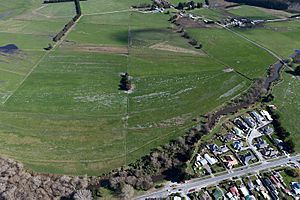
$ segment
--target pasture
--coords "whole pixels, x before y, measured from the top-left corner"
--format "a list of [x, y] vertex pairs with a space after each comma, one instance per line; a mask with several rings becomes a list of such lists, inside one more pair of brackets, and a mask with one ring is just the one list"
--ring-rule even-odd
[[[299, 77], [295, 78], [297, 77], [283, 71], [283, 81], [274, 87], [273, 93], [275, 97], [274, 103], [277, 107], [280, 114], [280, 120], [283, 126], [287, 131], [291, 133], [290, 138], [294, 141], [298, 141], [300, 138], [299, 129], [300, 131], [300, 126], [298, 120], [300, 113], [300, 95], [299, 91], [300, 83]], [[300, 150], [299, 142], [295, 142], [295, 149], [298, 153]], [[286, 71], [290, 71], [287, 68]]]
[[257, 20], [262, 19], [272, 19], [276, 18], [275, 16], [270, 13], [266, 12], [265, 12], [260, 8], [255, 7], [246, 5], [241, 5], [243, 6], [234, 7], [228, 10], [228, 12], [236, 16], [238, 16], [244, 18], [248, 18]]
[[[14, 16], [0, 21], [0, 29], [5, 31], [1, 32], [0, 46], [7, 44], [16, 44], [20, 50], [19, 54], [9, 55], [0, 55], [0, 93], [1, 97], [0, 116], [0, 154], [20, 161], [34, 171], [51, 173], [99, 175], [129, 163], [148, 153], [152, 149], [182, 135], [196, 123], [191, 120], [211, 111], [243, 92], [250, 86], [251, 81], [235, 72], [225, 72], [224, 69], [230, 67], [253, 79], [263, 76], [268, 66], [276, 60], [260, 49], [225, 30], [219, 29], [192, 29], [188, 31], [204, 45], [202, 50], [193, 48], [188, 41], [172, 30], [172, 26], [168, 21], [170, 16], [163, 14], [144, 14], [129, 10], [131, 5], [142, 2], [137, 0], [127, 1], [106, 0], [101, 3], [97, 0], [90, 0], [82, 3], [84, 15], [66, 37], [52, 50], [47, 52], [42, 49], [51, 43], [51, 37], [62, 28], [72, 15], [71, 3], [62, 4], [42, 5], [36, 0], [30, 0], [31, 6]], [[127, 94], [119, 90], [120, 73], [129, 72], [135, 86], [133, 93]], [[11, 4], [21, 10], [22, 4]], [[262, 59], [255, 59], [258, 55]]]
[[295, 51], [293, 50], [299, 49], [300, 45], [299, 35], [300, 33], [300, 20], [295, 20], [291, 21], [267, 23], [262, 27], [251, 29], [235, 29], [236, 31], [254, 41], [266, 47], [274, 52], [283, 58], [287, 58]]

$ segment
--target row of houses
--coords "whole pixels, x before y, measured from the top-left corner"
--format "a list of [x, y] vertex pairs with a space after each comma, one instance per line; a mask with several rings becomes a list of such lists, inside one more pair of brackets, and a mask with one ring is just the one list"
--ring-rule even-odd
[[300, 182], [290, 182], [290, 189], [284, 181], [280, 173], [276, 171], [272, 171], [270, 172], [261, 174], [253, 175], [249, 177], [241, 177], [234, 181], [224, 182], [214, 186], [207, 187], [204, 189], [194, 190], [187, 195], [190, 197], [194, 197], [190, 199], [217, 200], [225, 200], [223, 199], [232, 200], [254, 200], [258, 199], [277, 200], [284, 198], [287, 199], [287, 195], [288, 196], [295, 199], [299, 199], [298, 196], [300, 193]]

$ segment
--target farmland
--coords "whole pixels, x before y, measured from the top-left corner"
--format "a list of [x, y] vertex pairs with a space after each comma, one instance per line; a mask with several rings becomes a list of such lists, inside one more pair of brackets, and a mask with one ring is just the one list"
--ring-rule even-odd
[[[193, 48], [188, 42], [172, 29], [172, 25], [168, 21], [170, 16], [160, 13], [144, 14], [129, 10], [130, 6], [142, 2], [137, 0], [129, 1], [104, 0], [102, 4], [97, 0], [82, 1], [82, 7], [84, 14], [77, 24], [53, 50], [47, 52], [42, 49], [51, 43], [51, 39], [70, 19], [74, 13], [73, 3], [42, 5], [36, 0], [31, 0], [28, 7], [23, 5], [22, 1], [7, 4], [7, 10], [16, 10], [13, 14], [7, 16], [0, 21], [0, 45], [15, 44], [20, 50], [19, 54], [0, 56], [0, 154], [23, 162], [26, 166], [35, 171], [65, 174], [81, 174], [98, 175], [127, 164], [148, 153], [152, 149], [184, 134], [194, 124], [193, 119], [213, 110], [247, 89], [251, 83], [250, 79], [264, 77], [267, 67], [276, 60], [263, 50], [224, 29], [216, 28], [189, 28], [189, 33], [204, 45], [202, 50]], [[133, 93], [127, 94], [119, 89], [120, 73], [128, 72], [133, 78], [135, 88]], [[288, 32], [283, 43], [291, 41], [297, 35], [296, 30]], [[291, 46], [287, 45], [278, 51], [284, 55], [290, 54]], [[228, 66], [245, 75], [248, 79], [237, 73], [224, 71]], [[254, 39], [259, 40], [265, 36], [255, 29]], [[293, 29], [298, 29], [298, 24], [290, 22]], [[265, 45], [278, 45], [266, 40]], [[285, 33], [276, 32], [280, 38]], [[247, 35], [251, 31], [241, 33]], [[261, 59], [254, 59], [259, 55]]]
[[[293, 141], [298, 141], [299, 137], [299, 128], [300, 130], [299, 124], [297, 121], [297, 116], [299, 116], [300, 112], [300, 108], [299, 101], [300, 103], [299, 86], [299, 79], [285, 72], [283, 75], [283, 81], [277, 85], [274, 89], [274, 94], [275, 98], [274, 102], [277, 107], [278, 105], [278, 110], [281, 117], [283, 127], [285, 127], [291, 134], [291, 138]], [[299, 152], [300, 148], [299, 143], [295, 142], [296, 146], [296, 151]], [[285, 71], [289, 71], [288, 69]]]

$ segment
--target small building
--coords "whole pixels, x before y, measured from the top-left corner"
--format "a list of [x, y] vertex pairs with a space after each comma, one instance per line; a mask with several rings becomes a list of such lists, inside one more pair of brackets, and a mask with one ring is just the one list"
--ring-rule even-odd
[[255, 189], [255, 187], [252, 181], [250, 179], [247, 184], [247, 186], [250, 191], [254, 189]]
[[268, 126], [261, 129], [261, 130], [263, 134], [267, 135], [271, 135], [274, 131], [274, 129]]
[[251, 111], [253, 112], [250, 112], [250, 116], [255, 119], [256, 122], [260, 124], [262, 124], [264, 120], [264, 118], [255, 111]]
[[292, 182], [291, 185], [291, 187], [293, 191], [296, 195], [299, 195], [300, 193], [300, 183], [298, 182]]
[[238, 137], [245, 138], [244, 132], [240, 129], [236, 127], [235, 126], [232, 130], [232, 132], [238, 136]]
[[236, 141], [235, 140], [232, 144], [232, 146], [235, 150], [240, 151], [242, 150], [243, 146], [243, 142], [240, 140]]
[[216, 164], [218, 162], [217, 159], [214, 158], [207, 154], [204, 154], [204, 157], [210, 165]]
[[215, 200], [219, 200], [223, 199], [223, 194], [220, 188], [216, 188], [213, 193], [213, 197]]
[[240, 195], [240, 194], [236, 186], [234, 186], [230, 188], [230, 192], [234, 195], [233, 196], [239, 197]]
[[219, 151], [220, 149], [220, 153], [225, 153], [229, 151], [228, 147], [225, 145], [221, 146], [220, 145]]
[[173, 200], [182, 200], [182, 198], [178, 196], [175, 196], [174, 195]]
[[228, 198], [228, 199], [232, 199], [234, 197], [232, 193], [231, 192], [227, 192], [226, 195]]
[[243, 131], [246, 132], [248, 131], [248, 127], [247, 126], [241, 119], [237, 118], [234, 120], [234, 124]]
[[225, 161], [224, 159], [223, 161], [228, 168], [232, 168], [234, 166], [238, 164], [238, 162], [234, 157], [233, 155], [225, 155], [224, 157]]
[[243, 119], [247, 125], [251, 128], [254, 128], [256, 125], [256, 123], [252, 118], [248, 117], [243, 117]]
[[255, 159], [255, 157], [250, 151], [245, 154], [241, 156], [241, 160], [246, 164], [247, 164], [251, 161]]
[[275, 138], [274, 141], [275, 145], [280, 149], [282, 150], [284, 147], [284, 142], [282, 140]]
[[275, 149], [268, 147], [270, 148], [265, 148], [261, 150], [261, 154], [266, 157], [271, 158], [273, 158], [277, 156], [278, 155], [278, 151], [274, 150]]
[[212, 145], [209, 145], [209, 149], [211, 152], [215, 152], [219, 151], [219, 149], [218, 145], [214, 144], [210, 144]]
[[247, 189], [243, 184], [240, 188], [240, 190], [244, 197], [248, 196], [249, 195], [249, 191]]
[[247, 195], [245, 198], [245, 200], [256, 200], [255, 196], [253, 195]]
[[266, 120], [271, 121], [273, 120], [270, 114], [268, 114], [270, 113], [265, 110], [261, 110], [260, 113]]
[[207, 160], [203, 158], [199, 153], [196, 158], [196, 163], [199, 163], [203, 166], [208, 165], [208, 164]]
[[262, 149], [267, 147], [270, 145], [263, 139], [259, 138], [258, 137], [256, 146], [258, 149]]

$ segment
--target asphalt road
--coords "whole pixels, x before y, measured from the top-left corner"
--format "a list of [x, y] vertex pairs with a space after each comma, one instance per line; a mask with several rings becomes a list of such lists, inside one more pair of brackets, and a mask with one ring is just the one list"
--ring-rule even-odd
[[245, 166], [234, 170], [232, 171], [234, 172], [221, 175], [206, 179], [194, 179], [185, 183], [176, 185], [176, 187], [167, 186], [160, 190], [156, 192], [135, 198], [137, 200], [141, 200], [149, 198], [167, 197], [168, 195], [172, 193], [181, 192], [184, 194], [191, 190], [205, 187], [211, 185], [216, 184], [224, 180], [227, 180], [236, 177], [240, 177], [248, 174], [252, 174], [260, 171], [284, 165], [290, 162], [300, 161], [300, 154], [295, 155], [297, 156], [292, 156], [288, 158], [283, 158], [276, 160], [265, 162], [261, 164], [253, 166]]

